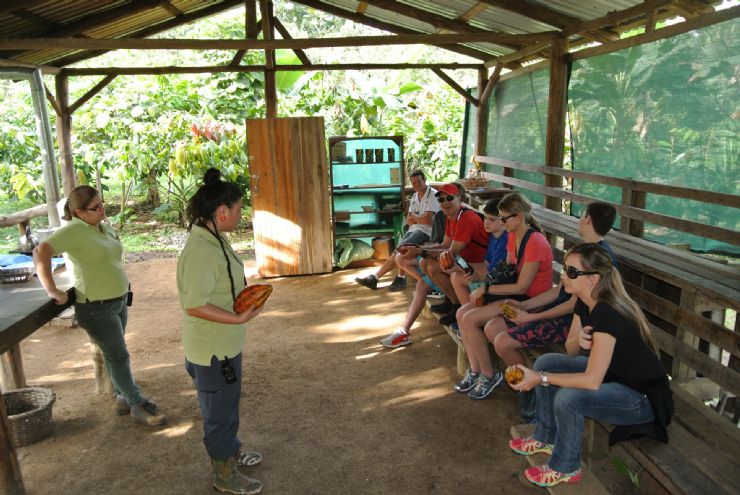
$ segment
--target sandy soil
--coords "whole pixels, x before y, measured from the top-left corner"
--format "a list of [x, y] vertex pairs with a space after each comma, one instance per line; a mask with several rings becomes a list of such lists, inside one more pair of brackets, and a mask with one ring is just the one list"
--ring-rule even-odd
[[[377, 342], [401, 321], [413, 290], [394, 294], [383, 291], [371, 292], [352, 283], [358, 272], [350, 270], [320, 276], [273, 279], [274, 293], [259, 318], [250, 324], [245, 352], [240, 434], [245, 447], [259, 449], [265, 462], [244, 472], [265, 482], [264, 494], [381, 494], [546, 493], [524, 485], [517, 479], [527, 462], [506, 449], [509, 427], [518, 418], [515, 396], [506, 387], [495, 391], [492, 400], [474, 402], [452, 391], [456, 347], [437, 323], [422, 317], [414, 330], [414, 345], [388, 352]], [[127, 333], [135, 377], [142, 388], [171, 418], [166, 428], [150, 428], [114, 414], [111, 397], [95, 394], [90, 344], [81, 328], [44, 327], [23, 342], [22, 349], [28, 385], [50, 387], [56, 394], [53, 435], [36, 444], [17, 450], [28, 494], [115, 494], [211, 493], [209, 460], [203, 447], [201, 423], [194, 390], [184, 369], [173, 259], [154, 259], [126, 265], [136, 294]], [[247, 275], [254, 278], [254, 266], [247, 262]]]

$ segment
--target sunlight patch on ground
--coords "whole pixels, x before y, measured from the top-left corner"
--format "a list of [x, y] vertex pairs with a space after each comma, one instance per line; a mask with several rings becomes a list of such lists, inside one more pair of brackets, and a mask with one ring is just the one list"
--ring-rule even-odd
[[345, 318], [330, 324], [320, 325], [311, 328], [314, 332], [327, 334], [326, 342], [331, 343], [346, 343], [357, 342], [372, 338], [377, 337], [379, 331], [385, 331], [382, 329], [391, 329], [398, 324], [398, 316], [395, 314], [379, 315], [370, 314]]
[[180, 424], [171, 426], [154, 432], [154, 435], [167, 437], [170, 438], [182, 436], [188, 433], [194, 426], [192, 422], [188, 422]]
[[[378, 409], [392, 407], [401, 407], [420, 403], [441, 398], [450, 394], [451, 387], [449, 382], [445, 377], [445, 369], [441, 367], [436, 369], [427, 370], [422, 374], [417, 374], [415, 379], [407, 375], [395, 378], [383, 383], [389, 386], [393, 390], [406, 392], [389, 399], [375, 404], [370, 405], [362, 409], [363, 412], [371, 412]], [[436, 372], [440, 372], [439, 378], [430, 377], [430, 372], [437, 376]]]
[[40, 376], [33, 381], [41, 383], [55, 383], [70, 382], [82, 380], [89, 380], [94, 379], [94, 372], [81, 372], [79, 369], [69, 373], [63, 373]]
[[88, 359], [82, 361], [62, 361], [56, 368], [63, 369], [71, 369], [78, 370], [82, 368], [87, 368], [91, 366], [92, 362]]
[[141, 368], [143, 370], [151, 370], [167, 368], [178, 367], [182, 366], [182, 362], [178, 362], [174, 363], [162, 363], [151, 365]]

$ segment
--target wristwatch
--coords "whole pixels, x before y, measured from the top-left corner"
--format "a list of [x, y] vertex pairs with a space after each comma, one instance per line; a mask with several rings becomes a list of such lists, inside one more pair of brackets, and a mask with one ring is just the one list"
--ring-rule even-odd
[[540, 381], [540, 385], [544, 387], [548, 387], [550, 384], [548, 378], [547, 372], [542, 371], [540, 372], [539, 373]]

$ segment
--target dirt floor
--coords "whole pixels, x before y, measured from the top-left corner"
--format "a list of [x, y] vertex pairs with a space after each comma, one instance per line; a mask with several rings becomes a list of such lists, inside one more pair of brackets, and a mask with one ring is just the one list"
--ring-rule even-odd
[[[514, 394], [502, 386], [489, 400], [476, 402], [452, 392], [456, 347], [437, 323], [422, 316], [413, 331], [414, 345], [392, 351], [383, 350], [377, 341], [401, 322], [413, 289], [394, 294], [383, 290], [372, 292], [353, 283], [360, 270], [348, 270], [325, 275], [270, 280], [276, 288], [261, 315], [249, 326], [245, 352], [240, 434], [245, 447], [257, 449], [265, 456], [262, 465], [243, 471], [264, 482], [264, 494], [468, 494], [483, 493], [534, 494], [546, 491], [524, 485], [518, 478], [527, 461], [508, 451], [509, 427], [519, 418]], [[202, 444], [202, 428], [194, 390], [184, 369], [180, 330], [180, 312], [175, 289], [175, 259], [151, 259], [126, 265], [136, 295], [126, 333], [135, 376], [141, 387], [171, 418], [165, 428], [150, 428], [114, 414], [111, 396], [95, 394], [90, 344], [82, 329], [45, 326], [23, 342], [22, 350], [28, 385], [52, 388], [58, 398], [53, 410], [55, 427], [52, 436], [36, 444], [17, 449], [28, 494], [115, 494], [212, 493], [209, 461]], [[247, 262], [247, 276], [255, 277], [253, 263]]]

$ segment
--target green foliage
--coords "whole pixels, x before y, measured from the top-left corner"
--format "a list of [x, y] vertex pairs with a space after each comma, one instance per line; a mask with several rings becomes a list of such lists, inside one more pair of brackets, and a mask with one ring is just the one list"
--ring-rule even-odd
[[635, 472], [630, 469], [622, 458], [618, 456], [614, 455], [610, 457], [613, 465], [618, 473], [623, 476], [629, 479], [638, 490], [640, 487], [639, 475]]

